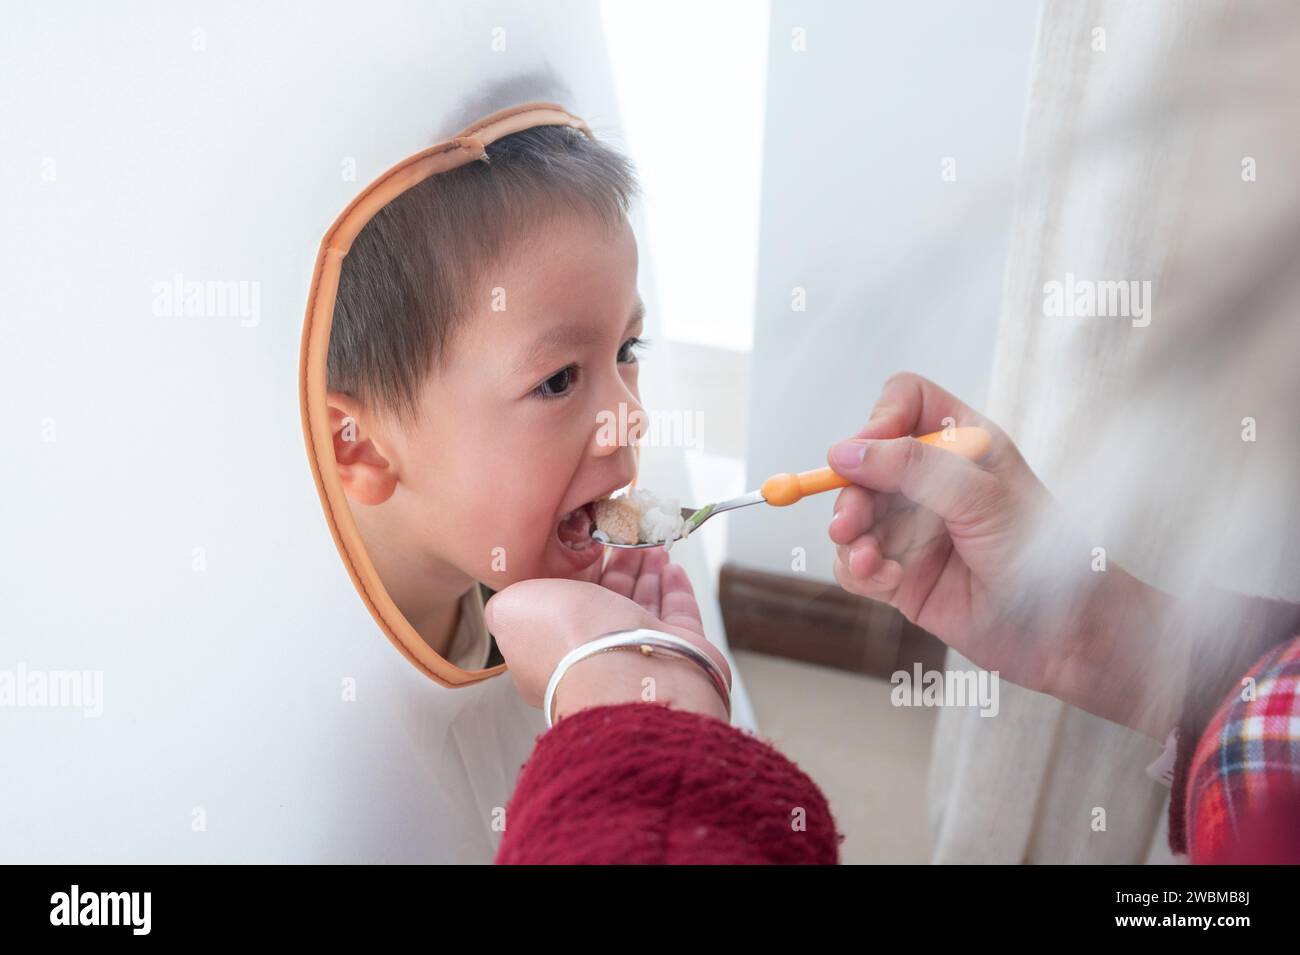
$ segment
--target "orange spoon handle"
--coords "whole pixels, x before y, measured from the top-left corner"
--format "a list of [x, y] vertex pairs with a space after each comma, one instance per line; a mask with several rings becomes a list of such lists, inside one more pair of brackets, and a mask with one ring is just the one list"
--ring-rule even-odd
[[[807, 496], [848, 486], [854, 482], [836, 473], [830, 466], [794, 474], [790, 473], [774, 475], [762, 483], [761, 494], [768, 503], [774, 506], [788, 506]], [[984, 429], [977, 427], [955, 427], [920, 436], [918, 440], [958, 454], [970, 460], [977, 460], [987, 452], [991, 444], [991, 435]]]

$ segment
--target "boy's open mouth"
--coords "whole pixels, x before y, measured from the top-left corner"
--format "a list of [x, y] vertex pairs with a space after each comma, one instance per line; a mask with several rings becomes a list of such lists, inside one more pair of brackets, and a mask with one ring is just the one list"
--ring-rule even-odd
[[591, 537], [591, 531], [595, 524], [594, 502], [588, 502], [573, 510], [558, 522], [556, 533], [562, 545], [574, 550], [584, 550], [597, 544]]

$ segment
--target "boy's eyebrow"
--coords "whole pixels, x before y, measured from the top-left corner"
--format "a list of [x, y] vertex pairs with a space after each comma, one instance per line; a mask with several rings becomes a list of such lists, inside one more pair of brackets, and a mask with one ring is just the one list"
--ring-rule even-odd
[[[552, 351], [567, 347], [578, 348], [592, 344], [599, 340], [599, 334], [584, 326], [570, 325], [563, 325], [549, 329], [536, 338], [514, 370], [514, 374], [519, 374], [531, 368]], [[623, 334], [645, 318], [645, 310], [643, 302], [638, 298], [633, 308]]]

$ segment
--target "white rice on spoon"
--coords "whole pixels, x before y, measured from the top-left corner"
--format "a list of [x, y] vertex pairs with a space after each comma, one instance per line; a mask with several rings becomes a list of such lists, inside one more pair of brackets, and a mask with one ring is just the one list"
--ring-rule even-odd
[[684, 535], [684, 524], [678, 499], [659, 497], [644, 488], [634, 488], [628, 494], [596, 502], [594, 507], [596, 527], [593, 537], [606, 543], [627, 544], [665, 544], [665, 550], [670, 548], [673, 541]]

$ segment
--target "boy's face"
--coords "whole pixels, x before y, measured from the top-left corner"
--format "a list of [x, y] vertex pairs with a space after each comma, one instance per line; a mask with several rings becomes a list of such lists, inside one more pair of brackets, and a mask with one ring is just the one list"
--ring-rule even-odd
[[[620, 435], [617, 423], [641, 420], [635, 345], [642, 330], [641, 304], [637, 289], [637, 245], [626, 219], [612, 236], [599, 222], [569, 216], [550, 220], [531, 237], [518, 242], [505, 262], [489, 269], [440, 366], [433, 371], [420, 396], [417, 417], [405, 432], [390, 431], [379, 443], [397, 482], [384, 506], [404, 524], [400, 536], [415, 566], [441, 561], [496, 589], [523, 579], [546, 577], [596, 579], [603, 547], [588, 540], [584, 520], [564, 521], [572, 511], [628, 485], [636, 475], [635, 430]], [[367, 539], [370, 549], [390, 545]], [[564, 540], [587, 544], [578, 549]]]

